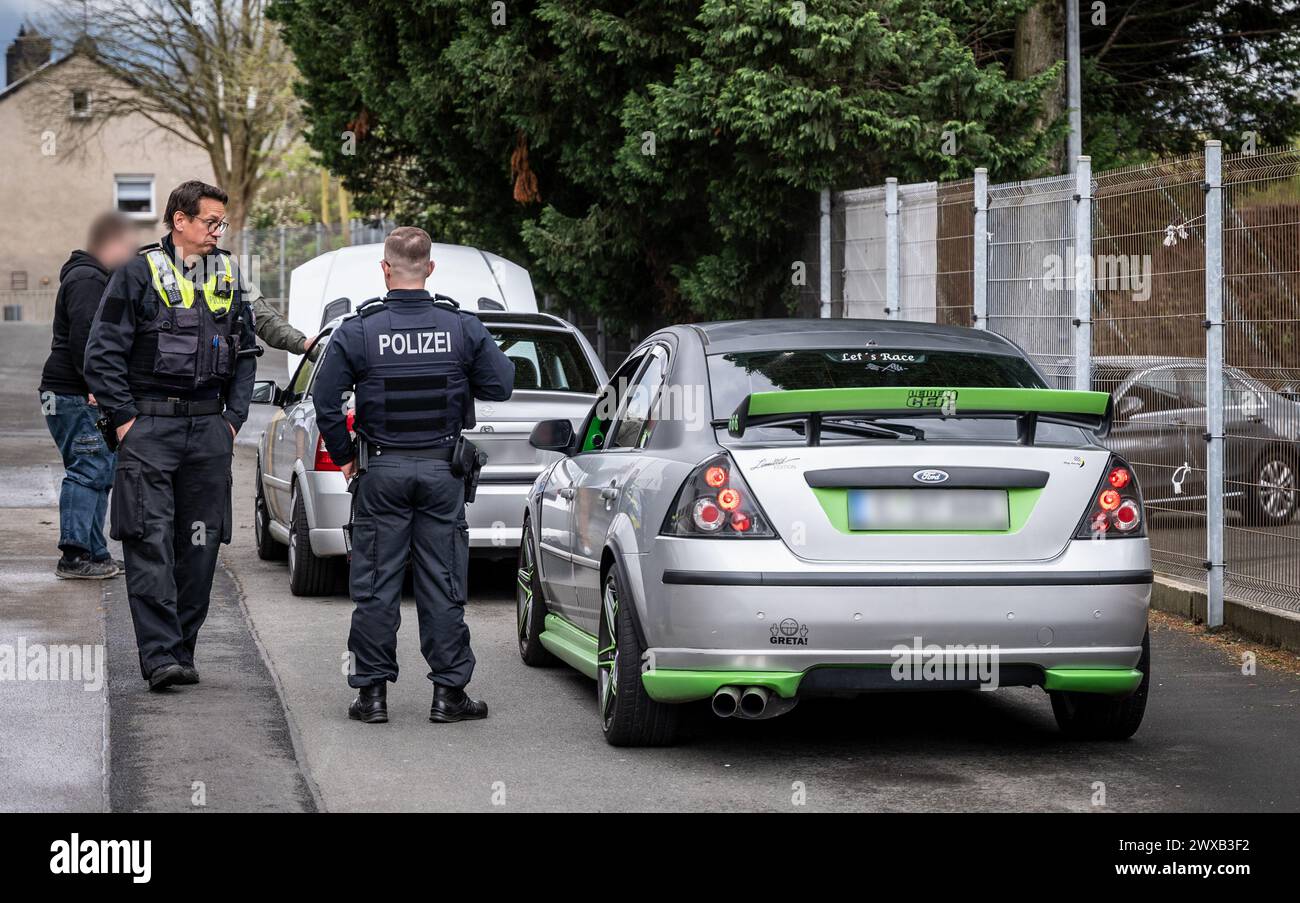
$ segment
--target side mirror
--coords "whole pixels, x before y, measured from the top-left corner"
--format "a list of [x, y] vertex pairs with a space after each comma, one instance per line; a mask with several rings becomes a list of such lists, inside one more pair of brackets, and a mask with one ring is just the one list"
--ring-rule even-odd
[[1141, 411], [1144, 406], [1140, 398], [1132, 395], [1128, 395], [1123, 398], [1120, 403], [1118, 413], [1122, 419], [1127, 419]]
[[567, 419], [553, 419], [539, 422], [532, 429], [529, 440], [531, 446], [541, 450], [554, 451], [570, 454], [572, 449], [575, 433], [571, 422]]
[[282, 406], [283, 393], [275, 381], [271, 380], [255, 381], [251, 399], [252, 403]]

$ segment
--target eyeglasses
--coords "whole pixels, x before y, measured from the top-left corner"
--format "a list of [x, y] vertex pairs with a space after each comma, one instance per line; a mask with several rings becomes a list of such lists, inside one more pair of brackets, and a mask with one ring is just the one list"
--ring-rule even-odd
[[224, 234], [228, 229], [230, 225], [228, 221], [220, 220], [199, 219], [196, 217], [191, 217], [204, 225], [208, 233], [220, 236]]

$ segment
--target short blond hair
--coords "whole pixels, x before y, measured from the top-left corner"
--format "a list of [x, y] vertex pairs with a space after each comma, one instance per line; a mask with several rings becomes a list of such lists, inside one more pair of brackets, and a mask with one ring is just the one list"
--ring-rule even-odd
[[384, 256], [395, 276], [405, 279], [419, 279], [425, 277], [431, 250], [431, 238], [423, 229], [411, 226], [403, 226], [395, 229], [389, 234], [384, 244]]

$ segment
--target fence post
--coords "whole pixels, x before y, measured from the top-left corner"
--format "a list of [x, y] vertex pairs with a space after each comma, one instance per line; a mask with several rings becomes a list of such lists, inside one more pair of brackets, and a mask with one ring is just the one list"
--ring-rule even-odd
[[1091, 167], [1090, 156], [1079, 156], [1075, 162], [1076, 189], [1075, 194], [1074, 288], [1075, 312], [1073, 323], [1075, 327], [1074, 350], [1075, 390], [1088, 391], [1091, 385], [1091, 308], [1093, 289], [1093, 277], [1091, 231]]
[[988, 172], [986, 167], [978, 167], [974, 173], [974, 216], [973, 239], [973, 327], [987, 330], [987, 290], [988, 238], [987, 223], [988, 201]]
[[885, 209], [886, 227], [886, 298], [885, 311], [888, 319], [900, 319], [900, 269], [898, 179], [890, 176], [886, 181]]
[[1219, 627], [1223, 623], [1225, 561], [1224, 556], [1224, 387], [1223, 244], [1222, 151], [1221, 141], [1211, 140], [1205, 143], [1205, 289], [1206, 327], [1207, 469], [1207, 627]]
[[286, 229], [282, 224], [278, 231], [278, 254], [279, 258], [278, 265], [278, 295], [281, 299], [287, 297], [286, 290]]
[[246, 271], [246, 275], [240, 276], [244, 283], [243, 287], [247, 287], [247, 281], [251, 279], [260, 282], [260, 267], [255, 268], [250, 255], [250, 247], [249, 236], [251, 229], [246, 223], [240, 234], [240, 260], [241, 272]]
[[322, 223], [318, 222], [315, 227], [316, 247], [316, 256], [320, 256], [323, 252], [323, 236], [324, 228]]
[[819, 317], [828, 319], [831, 315], [831, 193], [829, 189], [822, 189], [820, 196], [819, 237], [819, 298], [820, 306]]

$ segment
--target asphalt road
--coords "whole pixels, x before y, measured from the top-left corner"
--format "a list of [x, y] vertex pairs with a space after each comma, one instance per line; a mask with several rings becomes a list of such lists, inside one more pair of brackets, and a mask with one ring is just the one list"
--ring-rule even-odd
[[[1162, 618], [1153, 628], [1154, 684], [1145, 724], [1133, 740], [1114, 744], [1069, 744], [1057, 733], [1046, 695], [1035, 689], [867, 697], [853, 702], [818, 700], [772, 721], [717, 720], [703, 704], [692, 708], [679, 746], [654, 750], [613, 749], [603, 742], [596, 719], [594, 683], [565, 668], [529, 669], [515, 652], [512, 565], [474, 563], [468, 614], [478, 665], [472, 689], [492, 706], [487, 721], [439, 726], [427, 722], [429, 695], [409, 598], [399, 641], [401, 680], [389, 690], [391, 723], [371, 726], [349, 721], [344, 711], [351, 696], [342, 675], [351, 604], [344, 596], [312, 599], [291, 596], [283, 563], [258, 561], [252, 546], [252, 449], [242, 442], [236, 454], [235, 542], [224, 550], [212, 621], [199, 640], [198, 661], [205, 683], [158, 699], [146, 693], [111, 596], [103, 619], [98, 594], [55, 582], [48, 496], [29, 469], [54, 461], [48, 437], [26, 410], [34, 401], [33, 332], [0, 327], [0, 399], [8, 423], [24, 423], [13, 436], [0, 438], [0, 474], [7, 475], [5, 494], [27, 507], [0, 507], [0, 643], [10, 643], [42, 617], [47, 635], [101, 634], [109, 647], [109, 723], [133, 725], [135, 748], [152, 754], [130, 764], [96, 744], [89, 712], [31, 717], [19, 738], [0, 730], [0, 799], [50, 808], [91, 808], [104, 801], [98, 784], [78, 795], [102, 763], [113, 808], [185, 808], [177, 787], [202, 779], [212, 807], [355, 810], [806, 811], [1300, 811], [1300, 676], [1264, 668], [1250, 677], [1220, 648]], [[8, 726], [16, 716], [72, 694], [26, 683], [0, 682], [0, 716]], [[65, 757], [70, 769], [56, 788], [34, 763]]]

